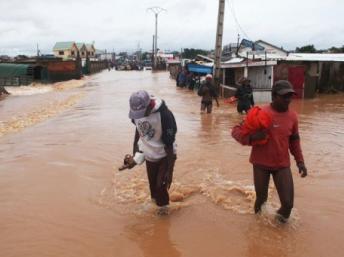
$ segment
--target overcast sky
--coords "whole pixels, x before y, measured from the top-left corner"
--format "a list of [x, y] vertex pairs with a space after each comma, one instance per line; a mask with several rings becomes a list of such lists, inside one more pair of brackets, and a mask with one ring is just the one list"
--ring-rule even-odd
[[[35, 53], [37, 42], [42, 53], [51, 53], [55, 42], [59, 41], [94, 42], [97, 49], [106, 49], [110, 51], [135, 51], [139, 47], [149, 51], [152, 47], [152, 36], [154, 32], [154, 14], [146, 9], [155, 6], [160, 6], [168, 11], [159, 14], [158, 37], [158, 48], [168, 50], [179, 50], [183, 48], [200, 48], [209, 50], [214, 48], [218, 7], [218, 0], [25, 0], [0, 0], [0, 55], [7, 54], [11, 55]], [[328, 0], [324, 1], [304, 0], [226, 0], [223, 44], [236, 41], [238, 32], [242, 37], [252, 40], [257, 40], [261, 39], [289, 50], [308, 44], [314, 44], [317, 49], [324, 49], [333, 46], [344, 46], [344, 0]]]

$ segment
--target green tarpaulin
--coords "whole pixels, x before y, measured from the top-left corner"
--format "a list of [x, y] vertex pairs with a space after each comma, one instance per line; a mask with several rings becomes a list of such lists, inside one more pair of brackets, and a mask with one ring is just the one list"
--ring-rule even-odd
[[28, 68], [32, 65], [28, 64], [20, 64], [4, 63], [0, 63], [0, 77], [5, 78], [15, 77], [19, 77], [28, 75]]

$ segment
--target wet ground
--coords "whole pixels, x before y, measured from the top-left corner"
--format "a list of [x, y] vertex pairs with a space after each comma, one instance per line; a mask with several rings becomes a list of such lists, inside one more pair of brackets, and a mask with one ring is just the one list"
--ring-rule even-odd
[[[291, 106], [299, 113], [302, 144], [309, 175], [305, 180], [299, 177], [293, 163], [295, 190], [295, 206], [289, 224], [279, 225], [274, 221], [273, 214], [279, 203], [276, 191], [271, 183], [269, 202], [262, 216], [253, 215], [252, 208], [254, 197], [251, 166], [248, 162], [250, 148], [239, 145], [230, 137], [230, 128], [243, 118], [236, 113], [235, 106], [223, 103], [210, 115], [199, 115], [199, 97], [193, 92], [175, 87], [174, 81], [170, 80], [167, 73], [105, 71], [84, 80], [62, 83], [52, 88], [41, 86], [12, 90], [13, 95], [0, 100], [0, 256], [8, 257], [37, 256], [100, 256], [105, 257], [144, 256], [148, 257], [163, 256], [313, 256], [341, 256], [344, 250], [341, 236], [344, 232], [344, 172], [344, 95], [328, 95], [305, 101], [295, 100]], [[170, 216], [157, 217], [150, 201], [144, 165], [129, 171], [117, 171], [125, 154], [131, 152], [134, 128], [128, 117], [128, 99], [131, 92], [142, 88], [163, 98], [174, 113], [178, 124], [178, 158], [175, 169], [174, 183], [170, 189], [172, 199]]]

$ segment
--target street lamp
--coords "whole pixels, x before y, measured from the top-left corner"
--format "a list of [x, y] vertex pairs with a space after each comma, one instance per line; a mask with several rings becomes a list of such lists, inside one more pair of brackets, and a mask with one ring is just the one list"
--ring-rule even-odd
[[146, 9], [148, 10], [146, 11], [150, 11], [154, 13], [155, 17], [155, 33], [153, 49], [154, 55], [154, 62], [153, 66], [155, 70], [157, 67], [157, 37], [158, 17], [159, 13], [160, 13], [167, 10], [160, 7], [151, 7]]

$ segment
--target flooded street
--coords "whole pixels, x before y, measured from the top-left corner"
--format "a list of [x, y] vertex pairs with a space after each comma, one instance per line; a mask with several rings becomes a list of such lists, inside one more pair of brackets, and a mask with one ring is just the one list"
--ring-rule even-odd
[[[104, 71], [72, 86], [66, 83], [57, 90], [43, 90], [24, 95], [13, 95], [0, 101], [0, 257], [66, 256], [71, 257], [115, 257], [136, 256], [154, 257], [167, 256], [173, 257], [246, 256], [253, 257], [268, 256], [327, 257], [342, 256], [344, 249], [341, 237], [344, 231], [344, 95], [327, 95], [305, 101], [295, 100], [291, 106], [299, 113], [301, 140], [309, 177], [300, 179], [294, 163], [292, 167], [295, 186], [295, 203], [289, 224], [281, 225], [275, 223], [273, 215], [279, 204], [276, 190], [270, 180], [269, 201], [262, 216], [254, 215], [252, 209], [255, 197], [251, 166], [248, 161], [250, 148], [239, 145], [230, 135], [230, 128], [242, 119], [234, 106], [220, 102], [220, 108], [215, 108], [211, 115], [199, 115], [200, 99], [197, 94], [186, 89], [177, 88], [167, 73]], [[157, 217], [150, 199], [144, 165], [118, 173], [117, 167], [121, 165], [124, 155], [131, 152], [135, 128], [128, 118], [128, 100], [131, 93], [142, 88], [164, 99], [170, 109], [174, 112], [178, 127], [177, 139], [178, 149], [178, 158], [174, 172], [174, 182], [170, 190], [172, 202], [170, 215], [166, 217]]]

